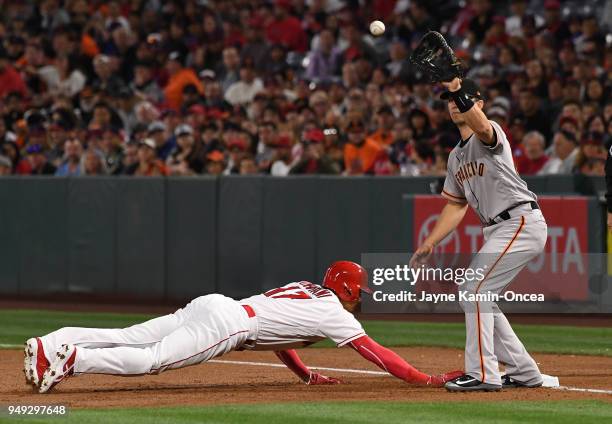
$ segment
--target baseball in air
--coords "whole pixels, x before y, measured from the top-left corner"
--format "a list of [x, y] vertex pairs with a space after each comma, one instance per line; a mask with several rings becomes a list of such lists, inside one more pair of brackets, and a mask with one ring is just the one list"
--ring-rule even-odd
[[369, 28], [372, 35], [377, 36], [384, 34], [385, 30], [385, 26], [383, 22], [379, 20], [374, 20], [376, 21], [371, 22]]

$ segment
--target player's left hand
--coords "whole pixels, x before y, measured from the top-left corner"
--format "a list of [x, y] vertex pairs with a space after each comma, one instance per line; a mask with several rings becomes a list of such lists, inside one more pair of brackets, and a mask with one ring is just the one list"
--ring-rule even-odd
[[460, 370], [456, 370], [442, 374], [429, 376], [430, 377], [427, 383], [428, 386], [437, 387], [443, 387], [446, 382], [454, 380], [464, 375], [464, 371]]
[[446, 82], [442, 81], [441, 84], [447, 89], [452, 92], [458, 91], [461, 87], [461, 81], [462, 80], [457, 77], [454, 78], [454, 79], [449, 82]]
[[341, 380], [331, 377], [326, 376], [318, 373], [311, 373], [309, 379], [306, 383], [308, 385], [323, 385], [342, 384]]

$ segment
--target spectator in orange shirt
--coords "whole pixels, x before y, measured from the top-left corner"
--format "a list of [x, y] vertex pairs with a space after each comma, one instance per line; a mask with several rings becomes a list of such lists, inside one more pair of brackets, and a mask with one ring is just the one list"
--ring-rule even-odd
[[377, 162], [386, 160], [386, 155], [382, 147], [376, 142], [370, 139], [366, 139], [364, 123], [359, 120], [351, 120], [347, 128], [348, 140], [345, 146], [344, 153], [345, 171], [347, 175], [360, 175], [373, 173]]
[[395, 123], [395, 118], [391, 107], [387, 105], [383, 105], [378, 111], [376, 116], [377, 130], [367, 138], [377, 143], [382, 147], [390, 146], [393, 142], [392, 130]]
[[177, 51], [173, 51], [168, 56], [166, 64], [166, 69], [169, 74], [169, 78], [164, 90], [165, 99], [169, 107], [175, 110], [179, 110], [182, 104], [183, 98], [183, 91], [184, 87], [191, 84], [195, 86], [200, 94], [204, 95], [204, 88], [193, 69], [184, 67], [182, 61], [181, 54]]

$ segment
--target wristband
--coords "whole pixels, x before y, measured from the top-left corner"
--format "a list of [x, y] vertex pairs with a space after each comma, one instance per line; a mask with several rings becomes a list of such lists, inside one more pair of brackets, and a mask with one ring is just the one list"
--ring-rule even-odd
[[463, 90], [462, 88], [454, 92], [449, 92], [452, 99], [461, 113], [464, 113], [470, 110], [474, 105], [474, 103]]

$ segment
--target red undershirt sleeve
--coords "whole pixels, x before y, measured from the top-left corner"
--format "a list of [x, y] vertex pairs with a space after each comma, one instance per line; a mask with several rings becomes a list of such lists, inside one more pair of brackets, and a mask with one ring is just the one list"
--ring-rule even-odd
[[430, 376], [419, 371], [408, 363], [397, 354], [391, 350], [382, 346], [370, 338], [366, 335], [349, 342], [350, 347], [357, 351], [364, 358], [372, 362], [385, 371], [406, 382], [414, 384], [427, 384]]
[[302, 380], [306, 382], [309, 380], [311, 372], [305, 364], [301, 360], [298, 355], [296, 351], [292, 349], [293, 350], [277, 351], [274, 352], [279, 359], [292, 371]]

